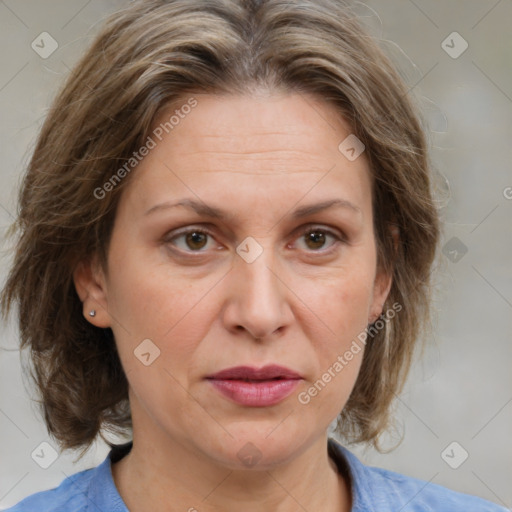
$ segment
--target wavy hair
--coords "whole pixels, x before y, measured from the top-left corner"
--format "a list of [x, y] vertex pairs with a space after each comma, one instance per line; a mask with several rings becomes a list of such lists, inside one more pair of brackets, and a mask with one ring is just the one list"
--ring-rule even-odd
[[[111, 330], [94, 327], [84, 317], [71, 275], [82, 258], [97, 254], [106, 269], [108, 247], [119, 198], [136, 169], [99, 200], [96, 193], [147, 139], [159, 114], [192, 93], [249, 94], [258, 89], [312, 94], [331, 105], [350, 125], [354, 134], [365, 144], [372, 177], [372, 195], [378, 266], [392, 273], [393, 283], [384, 310], [398, 303], [403, 308], [368, 340], [359, 376], [349, 400], [338, 418], [337, 432], [350, 441], [377, 443], [380, 435], [390, 426], [392, 400], [403, 386], [422, 327], [428, 325], [432, 287], [431, 271], [439, 240], [439, 220], [432, 193], [431, 173], [424, 128], [403, 80], [377, 42], [364, 31], [348, 4], [335, 0], [136, 0], [107, 20], [58, 93], [45, 120], [23, 180], [19, 198], [18, 216], [10, 231], [16, 238], [13, 261], [2, 292], [1, 303], [4, 318], [17, 303], [21, 347], [28, 347], [46, 426], [64, 449], [85, 449], [104, 432], [130, 433], [131, 423], [127, 383]], [[395, 246], [389, 227], [399, 228], [399, 243]]]

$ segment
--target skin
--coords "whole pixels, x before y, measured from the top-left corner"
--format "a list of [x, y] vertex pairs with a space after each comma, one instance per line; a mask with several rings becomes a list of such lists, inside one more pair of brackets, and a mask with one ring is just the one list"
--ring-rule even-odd
[[[346, 512], [352, 507], [349, 486], [326, 453], [327, 428], [346, 404], [360, 369], [362, 349], [307, 406], [298, 402], [298, 394], [308, 389], [345, 352], [360, 332], [380, 315], [391, 285], [390, 276], [378, 271], [372, 217], [370, 174], [365, 154], [350, 162], [337, 147], [352, 132], [331, 106], [309, 95], [262, 93], [249, 96], [194, 95], [199, 104], [140, 163], [122, 195], [113, 230], [106, 271], [93, 259], [82, 262], [73, 275], [87, 320], [99, 327], [112, 327], [127, 379], [133, 419], [133, 448], [112, 470], [118, 490], [131, 511], [294, 511], [301, 509]], [[263, 366], [274, 362], [297, 371], [303, 378], [295, 392], [275, 406], [246, 408], [223, 397], [204, 377], [220, 370], [239, 365]], [[183, 207], [150, 209], [161, 203], [178, 201], [187, 197], [227, 211], [226, 219], [215, 219]], [[358, 209], [335, 207], [296, 220], [291, 215], [299, 207], [342, 197]], [[147, 367], [133, 354], [137, 346], [148, 337], [160, 349], [160, 356]], [[235, 250], [250, 235], [264, 250], [256, 260], [248, 264]], [[250, 468], [236, 454], [249, 442], [261, 459]], [[209, 229], [211, 236], [192, 238], [177, 234], [177, 229]], [[313, 226], [318, 238], [313, 242], [304, 234]], [[171, 110], [161, 116], [168, 120]]]

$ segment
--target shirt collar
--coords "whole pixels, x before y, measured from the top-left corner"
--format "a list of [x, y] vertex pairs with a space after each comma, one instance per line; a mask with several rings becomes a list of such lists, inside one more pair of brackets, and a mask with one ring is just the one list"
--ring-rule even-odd
[[113, 446], [109, 454], [101, 464], [95, 470], [96, 474], [91, 483], [87, 497], [88, 505], [87, 512], [129, 512], [116, 487], [112, 473], [112, 464], [123, 458], [131, 449], [132, 441], [123, 445]]
[[343, 477], [349, 482], [352, 498], [352, 507], [351, 512], [373, 512], [375, 508], [370, 499], [372, 495], [366, 466], [353, 454], [332, 437], [328, 437], [328, 451], [329, 455], [334, 461]]
[[[107, 457], [96, 469], [95, 477], [91, 482], [87, 498], [89, 506], [88, 512], [98, 512], [108, 510], [112, 512], [129, 512], [115, 485], [112, 473], [112, 464], [122, 459], [132, 449], [132, 441], [124, 444], [113, 446]], [[364, 477], [365, 466], [348, 450], [332, 437], [328, 437], [328, 454], [335, 463], [341, 475], [349, 481], [352, 497], [352, 512], [369, 512], [375, 509], [366, 497], [371, 496], [370, 489], [366, 488], [368, 480]]]

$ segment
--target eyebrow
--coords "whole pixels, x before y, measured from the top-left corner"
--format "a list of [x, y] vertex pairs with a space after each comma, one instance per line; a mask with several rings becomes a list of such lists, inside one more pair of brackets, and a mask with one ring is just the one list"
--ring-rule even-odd
[[[187, 198], [174, 203], [168, 202], [164, 202], [156, 205], [147, 210], [144, 215], [146, 216], [162, 210], [166, 210], [181, 206], [193, 210], [198, 214], [222, 220], [235, 216], [221, 209], [206, 204], [206, 203]], [[292, 218], [296, 219], [305, 217], [332, 208], [343, 208], [356, 213], [361, 214], [361, 209], [349, 201], [344, 199], [332, 199], [317, 203], [303, 206], [295, 210], [292, 214]]]

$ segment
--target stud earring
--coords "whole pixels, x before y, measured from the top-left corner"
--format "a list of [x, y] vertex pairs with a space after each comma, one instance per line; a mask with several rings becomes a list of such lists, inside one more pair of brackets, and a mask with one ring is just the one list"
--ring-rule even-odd
[[91, 317], [95, 317], [96, 313], [96, 311], [95, 310], [91, 310], [89, 313], [90, 318]]

